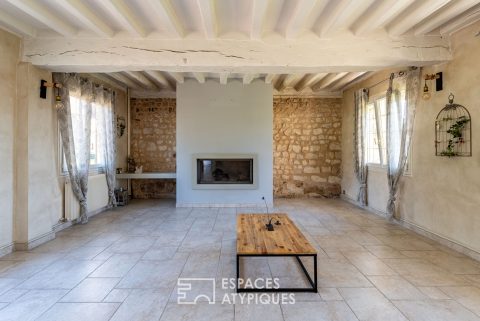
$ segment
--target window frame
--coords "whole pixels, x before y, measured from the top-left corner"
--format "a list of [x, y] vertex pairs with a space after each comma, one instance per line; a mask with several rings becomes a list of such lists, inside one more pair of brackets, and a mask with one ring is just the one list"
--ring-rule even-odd
[[[68, 169], [65, 162], [64, 151], [61, 134], [59, 121], [57, 116], [57, 122], [58, 148], [58, 155], [59, 173], [60, 177], [67, 177], [69, 176]], [[92, 176], [105, 173], [105, 166], [100, 164], [90, 164], [89, 167], [89, 176]]]
[[[402, 175], [404, 176], [411, 177], [413, 176], [412, 164], [413, 142], [413, 136], [410, 145], [410, 149], [406, 164], [406, 166]], [[388, 164], [386, 159], [384, 164], [378, 163], [366, 162], [366, 167], [367, 165], [368, 169], [373, 171], [374, 172], [386, 172]], [[378, 100], [385, 98], [386, 100], [386, 94], [384, 93], [378, 93], [380, 94], [373, 95], [369, 97], [367, 104], [373, 103], [373, 104]], [[386, 130], [385, 132], [385, 138], [386, 136]], [[385, 147], [386, 150], [386, 145]], [[385, 143], [386, 144], [386, 140]]]
[[[386, 171], [387, 167], [387, 163], [385, 162], [384, 164], [380, 163], [368, 162], [367, 160], [366, 164], [367, 166], [378, 170], [378, 169], [382, 169]], [[370, 96], [368, 101], [367, 104], [375, 104], [375, 102], [379, 100], [385, 98], [386, 100], [386, 95], [385, 93], [381, 93], [379, 94]], [[385, 134], [386, 136], [386, 131]], [[386, 145], [385, 148], [386, 150]]]

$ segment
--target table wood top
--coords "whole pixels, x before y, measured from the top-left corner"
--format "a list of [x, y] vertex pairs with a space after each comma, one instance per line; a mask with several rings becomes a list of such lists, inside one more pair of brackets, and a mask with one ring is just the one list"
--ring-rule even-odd
[[[269, 214], [239, 214], [237, 217], [237, 254], [242, 255], [295, 255], [316, 254], [317, 252], [301, 232], [290, 219], [287, 214], [281, 213], [273, 213]], [[273, 216], [272, 224], [279, 220], [281, 225], [274, 225], [274, 231], [267, 231], [266, 226], [268, 219]]]

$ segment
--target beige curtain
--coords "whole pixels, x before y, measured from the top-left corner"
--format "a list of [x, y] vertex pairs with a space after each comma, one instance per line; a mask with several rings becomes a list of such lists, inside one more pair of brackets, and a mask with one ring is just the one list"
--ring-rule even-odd
[[72, 189], [74, 194], [78, 200], [80, 205], [80, 221], [83, 225], [88, 222], [87, 196], [88, 188], [88, 181], [90, 161], [90, 142], [92, 110], [93, 94], [93, 83], [83, 80], [75, 74], [53, 73], [54, 81], [62, 84], [62, 88], [58, 89], [63, 103], [63, 108], [57, 110], [58, 117], [63, 149]]
[[387, 115], [386, 134], [387, 170], [389, 193], [389, 198], [387, 206], [387, 214], [391, 217], [396, 217], [396, 196], [400, 180], [403, 174], [410, 150], [410, 146], [413, 132], [416, 106], [420, 84], [420, 69], [418, 68], [398, 75], [392, 74], [389, 81], [389, 87], [387, 91], [386, 102]]
[[368, 97], [369, 94], [368, 89], [360, 89], [354, 93], [355, 102], [354, 137], [354, 171], [360, 186], [357, 198], [357, 201], [364, 206], [368, 205], [367, 185], [368, 171], [366, 160], [366, 120]]

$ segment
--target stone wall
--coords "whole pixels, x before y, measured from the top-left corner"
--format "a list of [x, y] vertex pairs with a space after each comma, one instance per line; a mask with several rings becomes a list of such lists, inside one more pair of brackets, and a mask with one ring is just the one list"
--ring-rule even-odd
[[[273, 101], [274, 125], [273, 139], [274, 143], [274, 197], [317, 197], [321, 196], [334, 197], [340, 195], [341, 165], [341, 111], [342, 99], [330, 98], [277, 98]], [[145, 172], [174, 172], [176, 164], [176, 100], [171, 98], [141, 99], [132, 97], [131, 102], [131, 153], [138, 165], [142, 165]], [[132, 180], [133, 198], [175, 198], [175, 182], [160, 180]]]
[[274, 98], [274, 196], [279, 197], [299, 197], [304, 196], [317, 197], [321, 196], [330, 197], [338, 196], [341, 191], [341, 128], [342, 122], [341, 117], [342, 99], [328, 98]]
[[[131, 106], [131, 155], [138, 166], [143, 166], [143, 172], [176, 172], [176, 100], [172, 98], [164, 98], [146, 99], [132, 98], [130, 102]], [[175, 198], [175, 180], [132, 180], [132, 186], [133, 198]]]

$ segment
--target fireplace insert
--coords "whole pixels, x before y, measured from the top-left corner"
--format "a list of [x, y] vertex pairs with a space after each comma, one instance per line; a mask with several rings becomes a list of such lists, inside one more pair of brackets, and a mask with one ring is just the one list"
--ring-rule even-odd
[[198, 185], [209, 184], [254, 184], [253, 176], [254, 162], [254, 158], [196, 158], [196, 182]]

